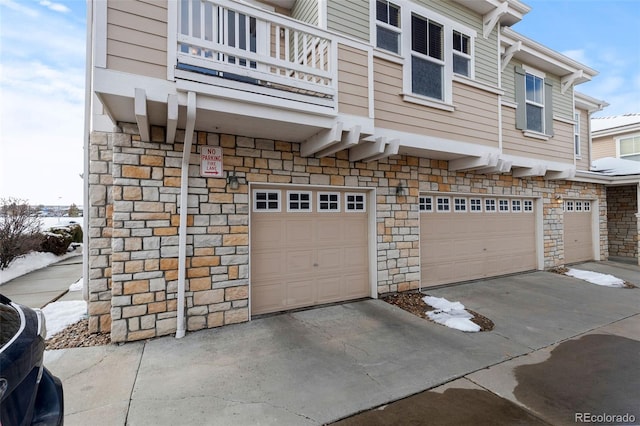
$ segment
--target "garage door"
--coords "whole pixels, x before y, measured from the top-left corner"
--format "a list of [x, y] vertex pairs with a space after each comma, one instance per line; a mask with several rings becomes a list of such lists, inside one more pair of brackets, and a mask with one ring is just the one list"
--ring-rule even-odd
[[368, 264], [368, 233], [367, 194], [363, 192], [275, 188], [265, 189], [252, 190], [251, 243], [251, 302], [252, 314], [262, 314], [370, 296]]
[[564, 205], [564, 241], [565, 263], [572, 263], [584, 261], [593, 260], [592, 213], [591, 202], [587, 200], [565, 200]]
[[469, 196], [450, 196], [426, 195], [420, 197], [421, 225], [421, 276], [422, 286], [431, 286], [536, 269], [536, 250], [534, 200], [530, 199], [500, 198]]

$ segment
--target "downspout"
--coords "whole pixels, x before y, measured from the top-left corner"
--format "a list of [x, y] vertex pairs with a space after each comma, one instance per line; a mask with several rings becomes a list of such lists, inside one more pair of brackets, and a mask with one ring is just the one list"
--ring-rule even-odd
[[191, 148], [194, 134], [196, 113], [196, 96], [194, 92], [188, 92], [187, 97], [187, 114], [181, 171], [180, 209], [179, 222], [179, 241], [178, 264], [177, 314], [176, 338], [179, 339], [185, 336], [185, 315], [184, 311], [185, 299], [186, 257], [187, 224], [188, 212], [188, 190], [189, 168], [191, 153]]
[[85, 93], [85, 100], [83, 146], [84, 152], [83, 183], [83, 251], [82, 255], [83, 261], [83, 288], [82, 290], [83, 300], [89, 302], [89, 217], [90, 213], [89, 190], [90, 138], [92, 111], [91, 105], [92, 97], [93, 46], [93, 0], [86, 0], [87, 7], [86, 18], [87, 25], [86, 36]]

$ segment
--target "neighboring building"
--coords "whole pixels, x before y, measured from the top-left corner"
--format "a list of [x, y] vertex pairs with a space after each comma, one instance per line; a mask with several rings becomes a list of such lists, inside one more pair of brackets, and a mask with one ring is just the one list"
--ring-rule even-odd
[[238, 2], [230, 0], [174, 1], [107, 0], [90, 3], [90, 138], [88, 142], [88, 295], [91, 332], [110, 331], [114, 343], [244, 322], [256, 315], [516, 272], [549, 268], [577, 261], [608, 259], [607, 186], [617, 179], [589, 172], [590, 162], [589, 114], [602, 108], [603, 102], [575, 92], [575, 85], [591, 80], [598, 72], [514, 32], [510, 26], [521, 20], [530, 8], [517, 0], [380, 1], [372, 0], [290, 0]]
[[609, 157], [631, 160], [640, 162], [640, 113], [634, 113], [616, 116], [591, 118], [592, 147], [592, 158], [595, 160], [602, 158]]

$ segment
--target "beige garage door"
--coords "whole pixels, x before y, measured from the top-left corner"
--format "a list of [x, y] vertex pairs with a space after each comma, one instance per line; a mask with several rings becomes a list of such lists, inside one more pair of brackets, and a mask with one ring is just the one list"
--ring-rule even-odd
[[368, 265], [368, 227], [367, 194], [362, 192], [297, 189], [261, 189], [252, 190], [251, 243], [251, 302], [252, 314], [262, 314], [370, 296]]
[[592, 213], [591, 202], [587, 200], [566, 200], [564, 203], [564, 241], [565, 263], [572, 263], [584, 261], [593, 260]]
[[536, 269], [536, 254], [534, 200], [530, 199], [496, 198], [486, 197], [425, 195], [420, 197], [421, 225], [421, 276], [422, 286], [431, 286]]

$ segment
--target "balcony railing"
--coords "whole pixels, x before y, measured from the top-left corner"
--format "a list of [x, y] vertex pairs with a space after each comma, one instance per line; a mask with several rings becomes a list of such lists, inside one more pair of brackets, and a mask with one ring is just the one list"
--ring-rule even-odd
[[177, 56], [179, 68], [214, 76], [324, 98], [334, 99], [337, 83], [336, 72], [337, 60], [336, 45], [322, 30], [302, 23], [229, 0], [181, 0], [179, 4], [179, 15]]

